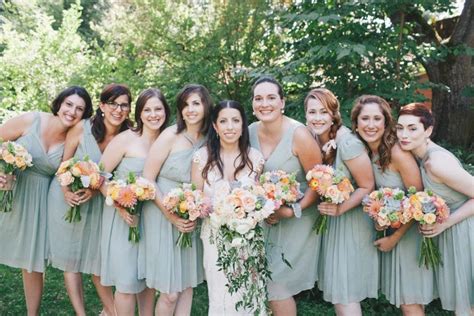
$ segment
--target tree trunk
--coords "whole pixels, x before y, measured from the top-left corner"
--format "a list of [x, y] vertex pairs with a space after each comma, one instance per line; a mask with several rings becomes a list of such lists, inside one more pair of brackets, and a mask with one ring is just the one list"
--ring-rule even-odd
[[436, 119], [433, 136], [433, 140], [441, 140], [446, 141], [454, 145], [459, 145], [468, 148], [474, 148], [474, 102], [472, 97], [464, 96], [462, 91], [466, 88], [473, 85], [472, 78], [472, 57], [464, 55], [465, 56], [452, 56], [444, 61], [436, 63], [429, 63], [425, 65], [430, 81], [434, 83], [446, 86], [445, 88], [441, 87], [433, 87], [432, 107], [433, 113]]

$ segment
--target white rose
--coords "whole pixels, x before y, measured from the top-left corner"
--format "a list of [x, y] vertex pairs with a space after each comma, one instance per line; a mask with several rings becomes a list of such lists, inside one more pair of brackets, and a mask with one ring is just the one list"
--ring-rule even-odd
[[91, 182], [90, 176], [82, 176], [80, 177], [81, 181], [81, 182], [84, 188], [88, 188], [90, 186], [90, 182]]
[[113, 206], [114, 204], [114, 203], [113, 199], [109, 196], [107, 196], [105, 200], [105, 203], [109, 206]]
[[233, 239], [231, 243], [231, 247], [238, 248], [239, 248], [243, 245], [244, 241], [244, 239], [239, 237], [237, 237]]

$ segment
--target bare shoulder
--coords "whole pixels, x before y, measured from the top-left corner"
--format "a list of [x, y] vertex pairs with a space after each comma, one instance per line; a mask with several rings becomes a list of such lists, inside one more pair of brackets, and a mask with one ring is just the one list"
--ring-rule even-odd
[[178, 134], [177, 133], [177, 125], [173, 125], [168, 127], [162, 132], [161, 132], [157, 139], [158, 140], [159, 140], [162, 142], [170, 142], [174, 140]]
[[391, 152], [391, 158], [393, 163], [398, 165], [399, 164], [406, 162], [408, 160], [415, 160], [414, 156], [410, 153], [412, 152], [402, 150], [400, 146], [396, 144], [392, 147]]
[[438, 150], [431, 153], [430, 154], [429, 158], [424, 164], [425, 169], [427, 170], [435, 176], [441, 176], [441, 177], [447, 173], [449, 173], [454, 170], [459, 169], [463, 169], [460, 164], [458, 160], [456, 159], [454, 155], [444, 150]]
[[76, 137], [82, 135], [84, 128], [84, 124], [85, 120], [84, 119], [80, 121], [71, 128], [69, 130], [67, 134], [67, 137]]
[[113, 138], [108, 146], [125, 146], [134, 143], [139, 137], [135, 132], [129, 129], [120, 133]]
[[295, 129], [293, 137], [293, 141], [297, 143], [303, 145], [308, 143], [306, 142], [312, 142], [316, 143], [316, 141], [313, 137], [310, 132], [304, 125], [300, 125]]

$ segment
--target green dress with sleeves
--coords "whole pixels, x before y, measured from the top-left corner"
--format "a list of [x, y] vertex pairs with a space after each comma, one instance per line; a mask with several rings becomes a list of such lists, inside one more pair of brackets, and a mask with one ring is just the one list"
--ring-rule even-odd
[[[373, 221], [363, 212], [361, 204], [339, 216], [329, 218], [327, 230], [322, 236], [322, 241], [319, 268], [319, 277], [318, 286], [323, 292], [323, 299], [334, 304], [346, 304], [359, 302], [367, 298], [378, 298], [379, 264], [377, 249], [373, 245], [374, 234]], [[365, 153], [365, 145], [353, 134], [348, 132], [336, 138], [337, 150], [334, 167], [343, 171], [346, 177], [350, 179], [356, 190], [356, 184], [345, 162], [356, 158]]]

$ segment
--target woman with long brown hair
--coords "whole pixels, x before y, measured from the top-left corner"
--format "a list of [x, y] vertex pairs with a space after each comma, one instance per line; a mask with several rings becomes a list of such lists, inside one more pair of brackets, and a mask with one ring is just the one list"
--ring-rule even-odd
[[[402, 150], [397, 142], [395, 127], [395, 122], [392, 117], [390, 105], [383, 98], [372, 95], [363, 95], [355, 100], [351, 115], [352, 131], [357, 134], [365, 145], [371, 159], [377, 189], [382, 187], [397, 188], [404, 190], [412, 185], [420, 192], [423, 188], [420, 171], [414, 157], [408, 152]], [[414, 224], [408, 223], [393, 231], [384, 226], [378, 229], [387, 229], [389, 235], [375, 241], [374, 245], [381, 251], [381, 278], [380, 282], [381, 290], [390, 303], [400, 307], [404, 315], [424, 315], [423, 305], [430, 303], [436, 296], [436, 290], [433, 270], [418, 266], [418, 249], [422, 238]]]

